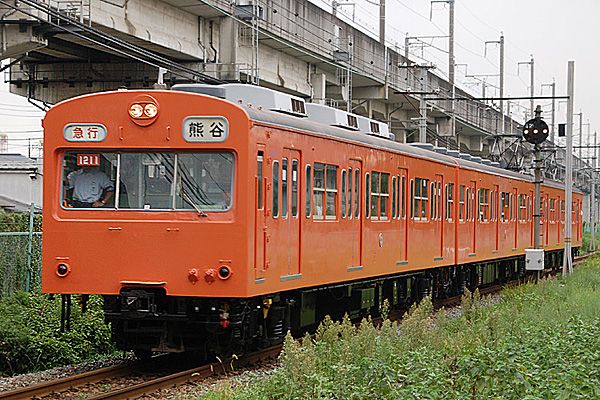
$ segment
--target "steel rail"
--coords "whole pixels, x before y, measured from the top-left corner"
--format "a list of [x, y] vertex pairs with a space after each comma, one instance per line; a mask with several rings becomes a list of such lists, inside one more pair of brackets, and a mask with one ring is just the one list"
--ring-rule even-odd
[[205, 378], [215, 375], [224, 374], [235, 371], [235, 368], [242, 367], [261, 361], [278, 356], [283, 346], [281, 345], [277, 345], [255, 352], [251, 353], [246, 356], [230, 358], [224, 362], [217, 362], [158, 378], [145, 382], [120, 389], [114, 391], [93, 396], [87, 397], [88, 400], [106, 400], [127, 399], [139, 397], [143, 395], [155, 392], [163, 388], [183, 384]]
[[59, 379], [31, 386], [0, 393], [0, 399], [7, 400], [15, 400], [31, 398], [39, 398], [54, 393], [96, 382], [106, 379], [124, 376], [130, 373], [133, 364], [123, 364], [121, 365], [107, 367], [96, 370]]

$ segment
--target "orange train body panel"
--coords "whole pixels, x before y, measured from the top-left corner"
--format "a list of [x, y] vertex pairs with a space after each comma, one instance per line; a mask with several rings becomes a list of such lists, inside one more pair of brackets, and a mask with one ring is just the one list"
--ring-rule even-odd
[[[43, 291], [49, 293], [81, 293], [118, 294], [124, 286], [163, 287], [170, 296], [242, 298], [442, 266], [475, 263], [521, 255], [533, 244], [532, 199], [533, 189], [532, 179], [443, 157], [429, 157], [426, 151], [409, 151], [409, 146], [396, 144], [386, 147], [384, 139], [357, 140], [350, 135], [322, 134], [293, 125], [293, 117], [281, 116], [268, 121], [269, 112], [249, 109], [215, 97], [171, 91], [121, 91], [89, 95], [66, 101], [52, 108], [45, 117]], [[151, 152], [183, 154], [209, 152], [230, 153], [234, 159], [231, 207], [223, 211], [132, 209], [74, 209], [66, 206], [63, 197], [67, 154], [82, 153]], [[555, 184], [544, 185], [542, 243], [548, 251], [563, 248], [562, 206], [565, 192]], [[225, 117], [229, 126], [229, 137], [223, 142], [188, 142], [182, 135], [184, 120], [190, 116]], [[152, 96], [158, 104], [158, 116], [147, 126], [138, 125], [127, 112], [140, 95]], [[106, 128], [106, 138], [98, 142], [67, 141], [64, 127], [98, 123]], [[313, 187], [314, 179], [307, 177], [307, 165], [313, 175], [320, 164], [335, 167], [335, 192]], [[581, 245], [581, 194], [574, 193], [573, 247]], [[366, 196], [366, 184], [384, 180], [380, 173], [387, 174], [388, 191]], [[427, 187], [427, 199], [416, 202], [411, 193], [417, 181]], [[228, 279], [205, 279], [223, 265], [233, 272]], [[314, 218], [316, 200], [331, 206], [321, 218]], [[149, 161], [141, 163], [151, 176], [166, 174]], [[58, 264], [67, 264], [70, 272], [64, 277], [56, 273]], [[356, 179], [349, 180], [359, 169], [358, 203], [355, 196]], [[448, 203], [446, 191], [451, 183], [453, 201]], [[257, 153], [262, 161], [262, 174], [258, 172]], [[415, 217], [415, 208], [420, 206], [423, 217]], [[280, 172], [284, 161], [287, 166], [285, 176]], [[367, 211], [388, 217], [366, 216]], [[341, 188], [343, 178], [348, 188]]]

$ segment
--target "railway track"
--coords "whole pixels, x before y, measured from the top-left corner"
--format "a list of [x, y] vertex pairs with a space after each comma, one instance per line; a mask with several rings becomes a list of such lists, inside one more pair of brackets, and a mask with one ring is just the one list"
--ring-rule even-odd
[[[282, 345], [277, 345], [239, 357], [235, 357], [221, 362], [216, 362], [188, 369], [180, 370], [173, 373], [143, 380], [139, 383], [108, 391], [100, 389], [85, 398], [89, 400], [130, 399], [156, 392], [161, 389], [196, 381], [221, 374], [226, 374], [238, 369], [263, 361], [277, 357], [282, 349]], [[62, 398], [61, 394], [82, 387], [129, 376], [148, 368], [147, 362], [135, 362], [100, 369], [60, 379], [10, 391], [0, 393], [0, 399], [10, 400], [25, 399], [42, 399], [46, 397]], [[461, 301], [461, 295], [441, 300], [435, 303], [435, 308], [458, 306]], [[481, 296], [500, 292], [506, 285], [494, 285], [480, 289]], [[594, 252], [574, 258], [574, 265], [579, 264], [595, 254]], [[149, 363], [160, 366], [166, 356], [152, 358]], [[403, 313], [389, 315], [394, 319], [400, 319]], [[520, 282], [510, 282], [507, 286], [513, 286]]]
[[[167, 356], [155, 357], [150, 361], [152, 368], [145, 362], [132, 363], [109, 367], [27, 387], [0, 393], [0, 399], [7, 400], [37, 399], [52, 398], [66, 398], [79, 388], [87, 387], [85, 394], [86, 400], [127, 399], [136, 398], [159, 390], [163, 388], [179, 385], [222, 374], [226, 374], [255, 363], [276, 357], [280, 352], [283, 345], [277, 345], [247, 355], [188, 369], [180, 370], [157, 377], [158, 373], [150, 372], [150, 378], [141, 371], [154, 369], [160, 367], [160, 362]], [[108, 389], [111, 381], [128, 377], [140, 383], [131, 384], [112, 390]], [[76, 394], [72, 398], [79, 398]]]

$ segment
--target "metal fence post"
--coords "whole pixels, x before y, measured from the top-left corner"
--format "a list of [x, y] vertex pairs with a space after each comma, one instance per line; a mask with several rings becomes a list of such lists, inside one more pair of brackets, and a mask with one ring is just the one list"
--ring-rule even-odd
[[30, 207], [29, 218], [28, 240], [27, 257], [27, 264], [26, 277], [25, 288], [26, 292], [30, 292], [31, 277], [32, 265], [32, 247], [33, 237], [34, 215], [34, 203], [31, 203]]

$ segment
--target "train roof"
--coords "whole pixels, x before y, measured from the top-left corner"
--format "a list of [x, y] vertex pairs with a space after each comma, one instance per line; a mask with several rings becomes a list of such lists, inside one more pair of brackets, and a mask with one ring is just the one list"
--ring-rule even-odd
[[[245, 103], [241, 100], [236, 103], [230, 99], [224, 98], [226, 95], [220, 90], [207, 90], [207, 85], [186, 84], [173, 86], [173, 90], [217, 97], [243, 108], [254, 122], [309, 132], [316, 135], [329, 137], [384, 150], [391, 151], [405, 155], [428, 160], [452, 166], [458, 166], [465, 169], [483, 172], [508, 178], [523, 180], [533, 183], [534, 177], [530, 175], [516, 172], [497, 167], [439, 153], [435, 151], [413, 145], [396, 142], [392, 140], [330, 125], [304, 117], [295, 113], [275, 110], [271, 110]], [[545, 179], [543, 184], [559, 189], [564, 189], [564, 183], [556, 181]], [[282, 95], [286, 94], [275, 92]]]
[[[408, 144], [401, 143], [340, 128], [323, 124], [303, 118], [299, 118], [280, 113], [241, 105], [255, 122], [300, 130], [318, 135], [325, 136], [365, 145], [375, 148], [391, 151], [405, 155], [433, 161], [452, 166], [458, 166], [466, 169], [484, 172], [495, 175], [527, 181], [533, 183], [534, 177], [530, 175], [516, 172], [438, 153], [434, 151]], [[544, 180], [544, 185], [564, 190], [564, 183], [551, 180]]]

